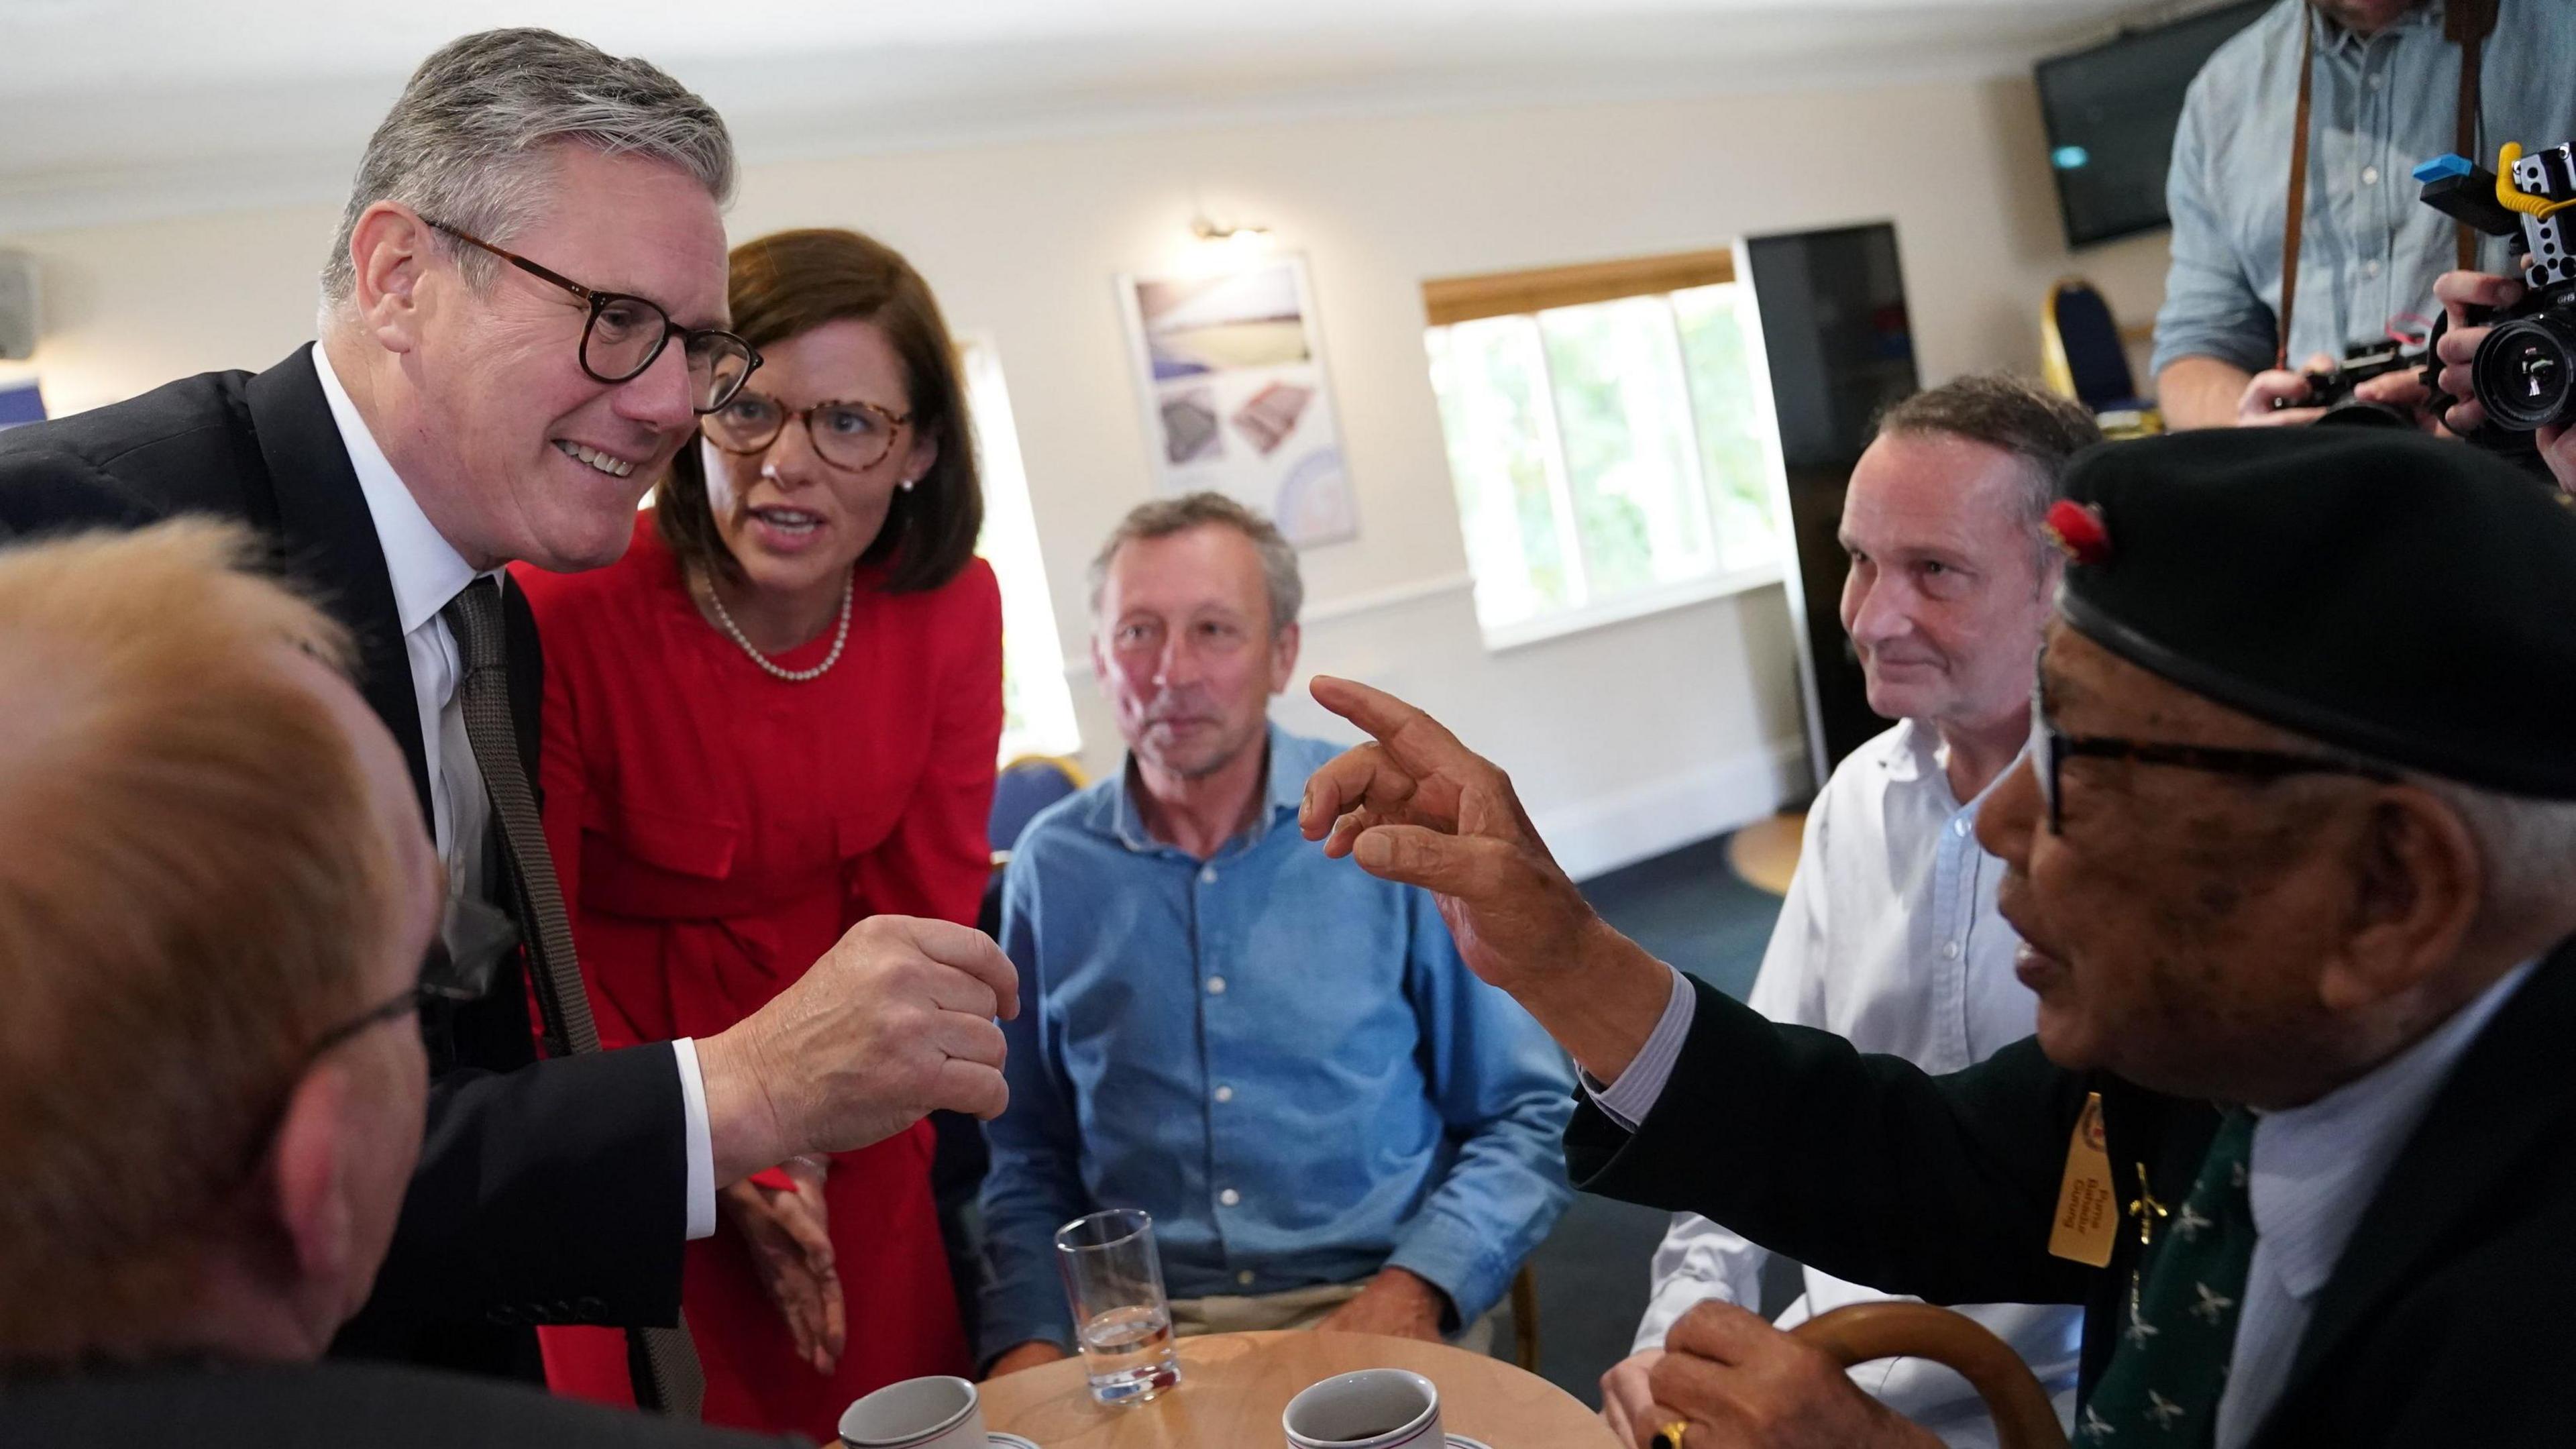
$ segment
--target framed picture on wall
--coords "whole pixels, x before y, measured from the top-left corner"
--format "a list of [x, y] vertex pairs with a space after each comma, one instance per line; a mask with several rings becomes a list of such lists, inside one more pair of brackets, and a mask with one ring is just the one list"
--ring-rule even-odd
[[1143, 409], [1150, 464], [1157, 492], [1167, 495], [1216, 490], [1267, 515], [1300, 547], [1346, 540], [1356, 536], [1356, 509], [1329, 389], [1306, 263], [1300, 255], [1265, 253], [1178, 277], [1120, 276], [1118, 282]]

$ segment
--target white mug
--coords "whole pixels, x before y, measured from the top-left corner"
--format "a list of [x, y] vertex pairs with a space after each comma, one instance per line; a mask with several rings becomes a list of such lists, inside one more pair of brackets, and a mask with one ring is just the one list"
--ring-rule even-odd
[[850, 1404], [838, 1422], [839, 1442], [850, 1449], [986, 1449], [988, 1441], [975, 1384], [957, 1377], [921, 1377], [890, 1384]]
[[1437, 1388], [1424, 1376], [1405, 1370], [1381, 1368], [1338, 1375], [1310, 1386], [1291, 1399], [1282, 1417], [1289, 1449], [1441, 1449], [1446, 1442], [1442, 1429]]

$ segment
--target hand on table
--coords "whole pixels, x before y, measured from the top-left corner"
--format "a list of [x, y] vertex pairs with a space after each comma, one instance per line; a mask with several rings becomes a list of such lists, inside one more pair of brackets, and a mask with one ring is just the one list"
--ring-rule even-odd
[[821, 1374], [831, 1374], [846, 1343], [844, 1299], [835, 1269], [823, 1195], [825, 1167], [820, 1159], [794, 1159], [783, 1168], [796, 1185], [787, 1191], [770, 1188], [744, 1179], [719, 1191], [718, 1200], [722, 1215], [743, 1235], [762, 1283], [788, 1324], [799, 1357]]
[[2313, 393], [2305, 372], [2334, 373], [2340, 365], [2330, 354], [2317, 353], [2308, 360], [2303, 371], [2271, 369], [2256, 373], [2239, 399], [2236, 422], [2240, 426], [2281, 426], [2310, 424], [2323, 416], [2324, 409], [2313, 406], [2275, 406], [2276, 402], [2287, 404], [2305, 403]]
[[938, 1108], [988, 1119], [1000, 1115], [1009, 1097], [1003, 1080], [1004, 1038], [992, 1018], [1017, 1015], [1017, 971], [990, 938], [978, 931], [946, 921], [876, 915], [857, 924], [801, 977], [742, 1023], [697, 1043], [719, 1185], [799, 1154], [852, 1150], [891, 1136]]
[[1469, 750], [1433, 717], [1395, 697], [1351, 681], [1318, 675], [1311, 685], [1317, 702], [1376, 737], [1329, 761], [1309, 780], [1300, 809], [1301, 830], [1334, 858], [1349, 857], [1370, 874], [1429, 890], [1467, 965], [1481, 978], [1513, 995], [1597, 1080], [1614, 1081], [1652, 1032], [1671, 995], [1671, 970], [1601, 920], [1543, 844], [1503, 770]]
[[1046, 1340], [1033, 1340], [1013, 1347], [997, 1357], [985, 1375], [987, 1380], [1056, 1362], [1070, 1357], [1065, 1350]]
[[1711, 1299], [1690, 1310], [1667, 1335], [1666, 1352], [1647, 1372], [1651, 1403], [1631, 1424], [1631, 1441], [1644, 1449], [1661, 1426], [1676, 1419], [1687, 1421], [1684, 1449], [1938, 1449], [1941, 1440], [1861, 1391], [1834, 1360], [1741, 1307]]
[[[2475, 353], [2493, 328], [2468, 324], [2467, 308], [2501, 309], [2520, 301], [2527, 289], [2520, 280], [2482, 273], [2450, 272], [2437, 279], [2434, 293], [2444, 306], [2451, 325], [2436, 347], [2442, 368], [2437, 381], [2441, 391], [2461, 400], [2443, 419], [2451, 431], [2465, 435], [2485, 423], [2484, 408], [2475, 401], [2471, 373]], [[2563, 490], [2576, 492], [2576, 431], [2562, 428], [2543, 428], [2535, 435], [2542, 458]]]
[[1449, 1307], [1445, 1293], [1427, 1281], [1403, 1269], [1390, 1267], [1381, 1270], [1353, 1297], [1314, 1325], [1317, 1330], [1367, 1333], [1442, 1342], [1442, 1324]]

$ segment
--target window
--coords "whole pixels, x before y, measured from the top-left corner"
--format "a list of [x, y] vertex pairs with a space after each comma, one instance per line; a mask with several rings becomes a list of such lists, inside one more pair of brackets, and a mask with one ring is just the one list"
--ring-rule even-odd
[[1728, 253], [1686, 256], [1426, 285], [1427, 346], [1483, 629], [1489, 646], [1501, 647], [1777, 580], [1773, 458], [1766, 394], [1748, 331], [1750, 296], [1734, 282]]
[[999, 754], [1003, 763], [1026, 754], [1070, 755], [1081, 745], [1044, 567], [1016, 430], [998, 355], [987, 339], [969, 337], [959, 343], [961, 369], [974, 429], [986, 510], [978, 551], [992, 566], [999, 582], [1004, 620], [1004, 724]]

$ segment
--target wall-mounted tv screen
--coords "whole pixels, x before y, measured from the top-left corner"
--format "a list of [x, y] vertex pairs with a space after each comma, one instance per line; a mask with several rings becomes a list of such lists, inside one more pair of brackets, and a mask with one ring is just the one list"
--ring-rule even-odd
[[2082, 247], [2166, 225], [2165, 186], [2174, 138], [2188, 86], [2213, 52], [2275, 3], [2271, 0], [2246, 0], [2149, 29], [2128, 32], [2105, 44], [2038, 63], [2036, 78], [2068, 245]]

